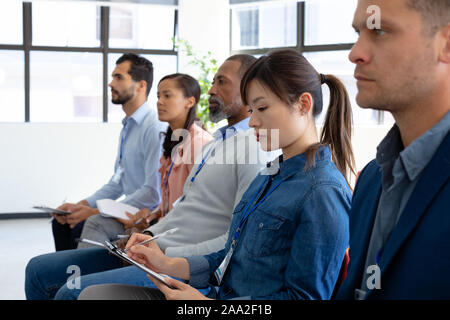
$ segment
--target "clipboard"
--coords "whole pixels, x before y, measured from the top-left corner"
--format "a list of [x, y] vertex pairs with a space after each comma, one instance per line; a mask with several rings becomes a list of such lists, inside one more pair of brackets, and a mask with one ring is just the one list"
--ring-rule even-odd
[[131, 264], [136, 266], [142, 270], [156, 278], [159, 281], [168, 287], [172, 289], [176, 289], [166, 282], [166, 278], [170, 278], [166, 275], [157, 273], [153, 271], [141, 264], [135, 261], [130, 258], [120, 249], [117, 246], [110, 242], [105, 240], [105, 247], [110, 253]]
[[70, 214], [69, 212], [57, 209], [52, 208], [45, 206], [33, 206], [32, 208], [40, 210], [51, 213], [54, 213], [58, 215], [66, 215]]

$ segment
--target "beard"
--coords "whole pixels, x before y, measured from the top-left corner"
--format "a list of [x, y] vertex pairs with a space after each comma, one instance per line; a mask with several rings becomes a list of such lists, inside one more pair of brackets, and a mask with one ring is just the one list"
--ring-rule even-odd
[[134, 86], [131, 86], [126, 92], [120, 93], [117, 91], [112, 89], [111, 91], [115, 93], [116, 93], [117, 97], [111, 100], [113, 104], [119, 104], [123, 105], [134, 97]]
[[[211, 96], [208, 101], [209, 101], [209, 118], [211, 122], [217, 123], [223, 119], [227, 119], [232, 116], [234, 111], [238, 109], [239, 109], [240, 106], [233, 106], [233, 104], [225, 105], [223, 101], [219, 98], [215, 96]], [[211, 106], [211, 102], [213, 102], [218, 105], [216, 106]]]

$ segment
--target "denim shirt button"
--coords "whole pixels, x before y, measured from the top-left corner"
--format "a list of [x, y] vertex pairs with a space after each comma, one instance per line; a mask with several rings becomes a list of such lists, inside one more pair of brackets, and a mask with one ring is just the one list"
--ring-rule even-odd
[[259, 224], [259, 228], [263, 228], [264, 224], [262, 222]]

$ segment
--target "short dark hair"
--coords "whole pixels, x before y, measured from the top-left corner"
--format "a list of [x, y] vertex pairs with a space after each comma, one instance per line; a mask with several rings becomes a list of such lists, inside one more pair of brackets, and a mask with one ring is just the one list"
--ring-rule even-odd
[[450, 0], [407, 0], [407, 7], [416, 11], [420, 13], [426, 25], [426, 31], [433, 35], [439, 30], [444, 27], [450, 23]]
[[253, 63], [258, 59], [253, 56], [248, 54], [235, 54], [226, 59], [226, 61], [239, 61], [241, 64], [238, 71], [241, 80], [243, 76]]
[[144, 80], [147, 84], [146, 92], [146, 96], [148, 96], [150, 92], [152, 86], [153, 80], [153, 66], [152, 62], [145, 58], [141, 56], [137, 55], [133, 53], [125, 53], [116, 61], [116, 65], [122, 63], [129, 60], [131, 64], [128, 72], [134, 81], [138, 82]]

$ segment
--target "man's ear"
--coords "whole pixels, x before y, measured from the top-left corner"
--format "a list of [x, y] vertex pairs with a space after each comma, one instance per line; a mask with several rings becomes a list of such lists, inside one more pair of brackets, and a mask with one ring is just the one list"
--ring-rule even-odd
[[440, 41], [441, 45], [439, 47], [439, 61], [445, 63], [450, 63], [450, 25], [447, 25], [447, 26], [441, 29], [438, 34]]
[[144, 94], [146, 92], [147, 84], [148, 83], [144, 80], [142, 80], [138, 82], [138, 85], [141, 90], [143, 90]]
[[313, 104], [313, 99], [310, 93], [306, 92], [304, 92], [298, 99], [296, 104], [298, 112], [303, 116], [308, 114], [312, 108]]

